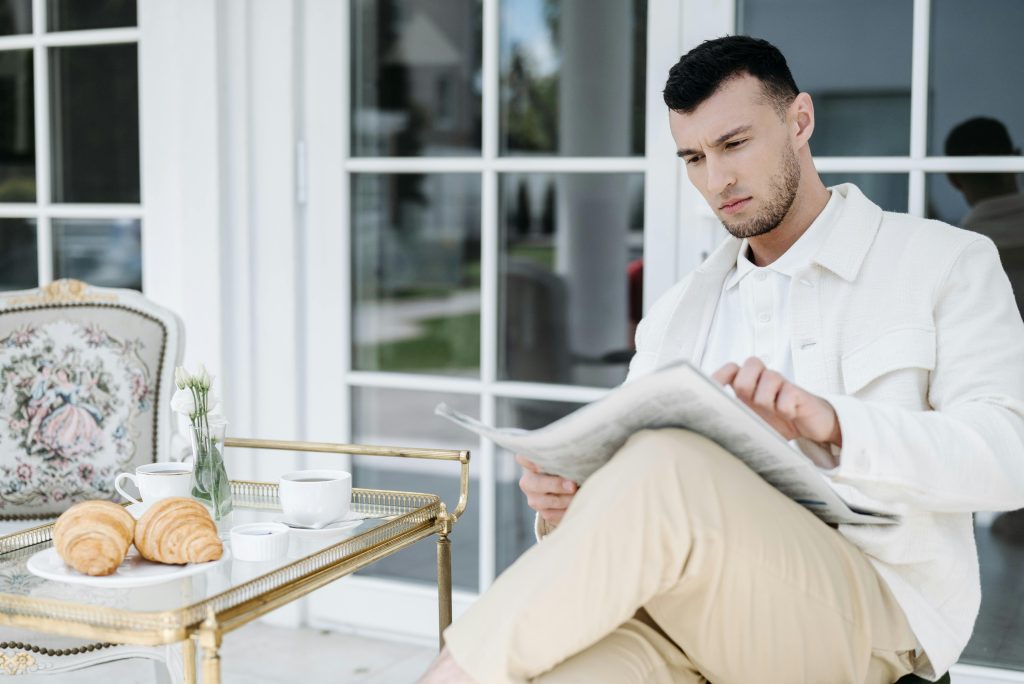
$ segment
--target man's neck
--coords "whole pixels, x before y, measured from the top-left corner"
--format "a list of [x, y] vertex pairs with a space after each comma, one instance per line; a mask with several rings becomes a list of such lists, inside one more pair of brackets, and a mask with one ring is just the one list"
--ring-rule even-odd
[[751, 238], [748, 241], [754, 264], [761, 267], [771, 264], [785, 253], [808, 229], [826, 206], [831, 194], [815, 173], [807, 188], [801, 186], [787, 214], [776, 228], [762, 235]]

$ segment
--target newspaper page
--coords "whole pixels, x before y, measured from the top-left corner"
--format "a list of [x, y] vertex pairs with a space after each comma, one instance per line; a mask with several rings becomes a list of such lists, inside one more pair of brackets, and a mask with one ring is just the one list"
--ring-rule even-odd
[[866, 524], [885, 524], [895, 522], [894, 518], [880, 513], [853, 509], [842, 500], [815, 465], [747, 406], [724, 391], [722, 387], [684, 360], [614, 390], [606, 396], [543, 428], [530, 431], [514, 428], [494, 428], [441, 404], [434, 412], [512, 452], [525, 455], [544, 471], [581, 483], [611, 458], [633, 433], [643, 429], [684, 428], [705, 436], [739, 458], [773, 486], [829, 523]]

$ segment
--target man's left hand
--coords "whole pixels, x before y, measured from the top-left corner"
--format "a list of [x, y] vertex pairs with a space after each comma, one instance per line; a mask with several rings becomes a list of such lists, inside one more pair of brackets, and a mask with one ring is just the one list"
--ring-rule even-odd
[[[842, 447], [842, 434], [837, 414], [829, 402], [789, 382], [780, 374], [767, 368], [758, 357], [750, 357], [740, 366], [734, 363], [727, 364], [713, 374], [712, 378], [721, 384], [731, 386], [736, 396], [779, 432], [787, 440], [802, 438], [824, 445], [831, 444]], [[823, 466], [832, 467], [835, 463], [818, 463]]]

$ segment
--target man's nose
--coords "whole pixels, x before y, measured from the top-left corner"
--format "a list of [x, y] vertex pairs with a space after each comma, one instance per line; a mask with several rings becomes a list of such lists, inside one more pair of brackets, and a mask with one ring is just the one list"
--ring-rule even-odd
[[707, 156], [706, 161], [708, 191], [712, 194], [717, 195], [723, 194], [729, 186], [735, 184], [736, 180], [734, 172], [731, 165], [724, 163], [721, 160], [713, 159]]

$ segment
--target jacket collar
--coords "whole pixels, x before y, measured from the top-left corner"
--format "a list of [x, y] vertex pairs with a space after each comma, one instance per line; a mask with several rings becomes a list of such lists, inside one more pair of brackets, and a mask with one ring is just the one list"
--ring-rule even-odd
[[[844, 200], [840, 213], [810, 261], [831, 271], [843, 279], [851, 282], [855, 280], [879, 228], [883, 211], [866, 197], [855, 185], [847, 183], [832, 187], [832, 191], [840, 194]], [[735, 264], [743, 241], [730, 236], [695, 270], [699, 274], [706, 274], [722, 282]]]
[[879, 229], [883, 214], [882, 209], [865, 197], [855, 185], [847, 183], [833, 187], [832, 191], [837, 192], [845, 199], [841, 212], [831, 231], [819, 248], [812, 261], [831, 271], [844, 280], [851, 282], [855, 280]]

